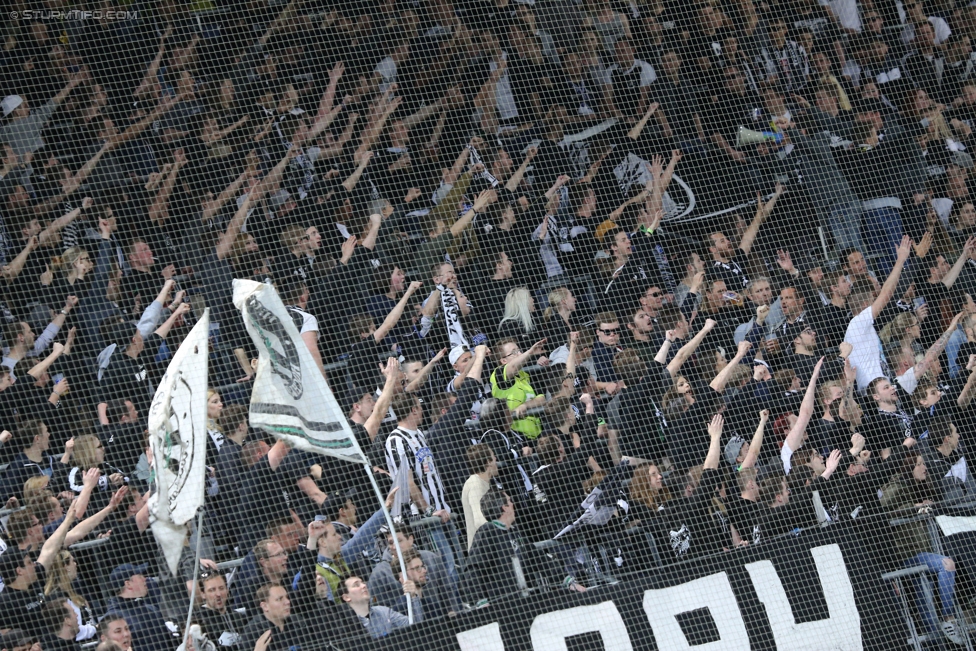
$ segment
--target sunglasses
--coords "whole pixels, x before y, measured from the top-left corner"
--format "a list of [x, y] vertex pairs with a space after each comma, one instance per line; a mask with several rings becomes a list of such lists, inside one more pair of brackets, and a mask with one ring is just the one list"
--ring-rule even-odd
[[619, 332], [619, 328], [612, 329], [608, 329], [600, 328], [599, 331], [607, 335], [611, 335], [618, 334]]

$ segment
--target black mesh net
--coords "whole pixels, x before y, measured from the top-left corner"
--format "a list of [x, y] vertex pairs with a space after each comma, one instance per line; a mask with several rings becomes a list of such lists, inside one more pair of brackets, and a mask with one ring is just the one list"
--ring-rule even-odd
[[0, 650], [19, 651], [314, 651], [321, 649], [825, 649], [968, 648], [976, 585], [976, 481], [967, 464], [976, 429], [976, 210], [969, 186], [976, 105], [976, 9], [962, 0], [223, 0], [7, 2], [0, 62], [0, 313], [3, 357], [0, 363]]

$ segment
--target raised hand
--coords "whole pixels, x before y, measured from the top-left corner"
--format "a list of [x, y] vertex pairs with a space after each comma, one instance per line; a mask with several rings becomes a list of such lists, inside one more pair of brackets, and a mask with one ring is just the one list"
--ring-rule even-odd
[[97, 484], [101, 473], [98, 468], [89, 468], [84, 474], [82, 483], [84, 487], [90, 487], [94, 488]]
[[897, 260], [903, 262], [907, 261], [911, 254], [912, 248], [912, 239], [906, 234], [902, 239], [896, 250], [896, 254]]
[[112, 510], [118, 507], [124, 498], [127, 494], [129, 490], [127, 486], [122, 486], [115, 492], [110, 500], [109, 505]]
[[716, 414], [712, 419], [708, 426], [708, 433], [713, 440], [721, 437], [724, 427], [724, 417], [720, 414]]

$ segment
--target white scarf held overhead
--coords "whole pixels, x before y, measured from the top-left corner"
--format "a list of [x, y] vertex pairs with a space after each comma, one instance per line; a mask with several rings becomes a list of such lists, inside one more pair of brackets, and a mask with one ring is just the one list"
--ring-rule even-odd
[[463, 328], [460, 321], [461, 316], [459, 303], [455, 292], [451, 289], [438, 283], [437, 288], [440, 293], [442, 310], [445, 318], [445, 321], [450, 341], [451, 348], [461, 345], [467, 346], [468, 342], [464, 335]]

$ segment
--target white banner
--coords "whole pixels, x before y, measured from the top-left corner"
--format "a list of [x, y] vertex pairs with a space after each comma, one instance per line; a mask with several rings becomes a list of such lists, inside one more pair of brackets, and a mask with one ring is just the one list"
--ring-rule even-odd
[[187, 532], [186, 524], [195, 517], [204, 504], [206, 479], [208, 358], [209, 309], [193, 328], [173, 357], [155, 393], [148, 416], [148, 422], [156, 488], [149, 501], [153, 532], [162, 550], [172, 575], [176, 575]]
[[976, 517], [970, 516], [954, 516], [940, 515], [936, 517], [936, 521], [945, 536], [949, 536], [961, 533], [976, 531]]
[[233, 300], [236, 307], [241, 310], [246, 328], [259, 352], [258, 364], [251, 397], [249, 420], [252, 426], [266, 431], [300, 449], [363, 464], [366, 460], [334, 396], [316, 365], [284, 305], [272, 286], [248, 280], [234, 280]]

